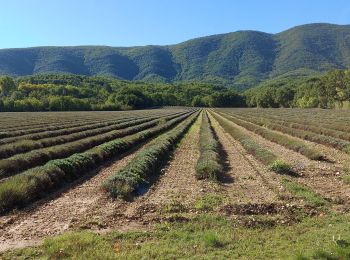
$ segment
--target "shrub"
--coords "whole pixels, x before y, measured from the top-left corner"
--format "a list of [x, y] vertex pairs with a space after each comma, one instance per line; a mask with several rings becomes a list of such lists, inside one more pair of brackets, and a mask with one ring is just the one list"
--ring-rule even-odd
[[95, 147], [83, 153], [78, 153], [64, 159], [53, 160], [42, 166], [30, 169], [20, 174], [8, 178], [0, 183], [0, 212], [7, 211], [27, 204], [30, 202], [47, 195], [47, 193], [65, 184], [65, 183], [77, 178], [116, 156], [120, 155], [129, 149], [136, 146], [166, 130], [174, 126], [195, 112], [191, 111], [189, 113], [171, 120], [166, 123], [123, 138], [114, 140]]
[[286, 173], [290, 173], [292, 170], [290, 165], [280, 160], [276, 160], [271, 164], [269, 165], [269, 169], [278, 173], [284, 174]]
[[199, 147], [200, 152], [200, 156], [197, 162], [196, 167], [196, 177], [199, 179], [203, 179], [207, 178], [213, 180], [217, 180], [219, 175], [223, 172], [223, 168], [220, 162], [219, 149], [219, 144], [214, 135], [213, 130], [211, 127], [209, 118], [208, 117], [207, 112], [204, 112], [202, 118], [202, 122], [200, 130]]
[[[19, 154], [0, 161], [0, 167], [3, 171], [3, 175], [0, 175], [0, 179], [4, 177], [16, 174], [17, 172], [41, 165], [51, 160], [62, 158], [72, 155], [72, 154], [81, 152], [114, 139], [139, 132], [148, 128], [156, 126], [160, 119], [156, 119], [140, 124], [139, 120], [123, 123], [120, 129], [109, 132], [104, 134], [98, 135], [68, 143], [31, 151], [27, 153]], [[188, 116], [187, 114], [181, 116], [177, 116], [177, 118], [184, 118]], [[167, 116], [166, 121], [171, 119], [175, 116]]]
[[147, 182], [152, 175], [156, 173], [175, 147], [176, 144], [198, 116], [198, 114], [196, 114], [168, 132], [160, 136], [151, 142], [145, 150], [135, 156], [128, 164], [106, 180], [105, 181], [102, 186], [113, 197], [118, 197], [127, 198], [131, 196], [134, 191], [136, 191], [139, 186]]

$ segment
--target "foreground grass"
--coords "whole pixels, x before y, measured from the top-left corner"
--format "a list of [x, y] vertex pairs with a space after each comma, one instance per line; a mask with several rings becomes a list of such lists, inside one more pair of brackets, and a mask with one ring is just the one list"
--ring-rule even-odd
[[87, 232], [67, 233], [53, 239], [46, 240], [42, 246], [6, 252], [0, 258], [7, 259], [113, 259], [171, 259], [175, 258], [216, 259], [228, 258], [233, 259], [241, 258], [246, 259], [350, 259], [350, 224], [350, 215], [334, 215], [305, 219], [300, 223], [289, 226], [278, 226], [271, 228], [246, 228], [229, 219], [213, 215], [203, 214], [186, 223], [168, 223], [157, 226], [152, 231], [119, 233], [111, 233], [107, 235], [99, 235]]

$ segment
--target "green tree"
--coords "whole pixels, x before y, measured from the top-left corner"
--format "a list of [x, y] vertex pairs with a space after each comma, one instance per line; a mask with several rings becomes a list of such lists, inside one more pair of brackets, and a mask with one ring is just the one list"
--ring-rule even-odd
[[288, 86], [284, 87], [281, 87], [277, 89], [276, 88], [275, 97], [275, 103], [279, 105], [281, 107], [291, 107], [293, 100], [294, 100], [295, 90]]
[[16, 87], [15, 83], [11, 77], [6, 76], [2, 76], [1, 78], [0, 76], [0, 86], [1, 94], [3, 95], [7, 95], [12, 91], [16, 89]]
[[127, 88], [120, 90], [117, 94], [115, 98], [115, 103], [118, 104], [126, 109], [139, 109], [144, 108], [149, 106], [149, 99], [139, 90], [132, 88]]
[[202, 107], [204, 106], [202, 101], [202, 97], [198, 95], [196, 96], [192, 99], [191, 105], [194, 107]]

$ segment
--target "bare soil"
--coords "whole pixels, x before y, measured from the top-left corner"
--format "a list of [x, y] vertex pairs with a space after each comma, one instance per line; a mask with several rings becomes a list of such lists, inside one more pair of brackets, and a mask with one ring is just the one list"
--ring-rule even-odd
[[279, 176], [269, 171], [262, 165], [254, 159], [252, 155], [248, 154], [242, 146], [227, 133], [224, 130], [213, 117], [210, 117], [213, 126], [226, 158], [226, 162], [228, 170], [226, 174], [231, 177], [232, 181], [222, 185], [223, 193], [228, 199], [230, 203], [244, 204], [249, 203], [269, 203], [279, 201], [279, 191], [280, 189]]

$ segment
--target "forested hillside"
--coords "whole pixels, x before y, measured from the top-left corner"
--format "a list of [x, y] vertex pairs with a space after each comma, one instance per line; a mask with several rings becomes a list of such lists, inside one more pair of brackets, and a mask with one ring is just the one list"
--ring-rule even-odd
[[255, 31], [242, 31], [199, 38], [187, 41], [179, 44], [166, 46], [122, 47], [95, 46], [63, 47], [41, 47], [17, 49], [0, 49], [0, 75], [22, 76], [45, 73], [69, 73], [92, 76], [100, 75], [109, 76], [124, 80], [138, 80], [154, 82], [200, 81], [234, 87], [241, 90], [255, 86], [265, 80], [286, 74], [293, 75], [311, 75], [333, 69], [347, 69], [350, 65], [350, 26], [346, 25], [316, 24], [311, 24], [296, 27], [274, 35]]

